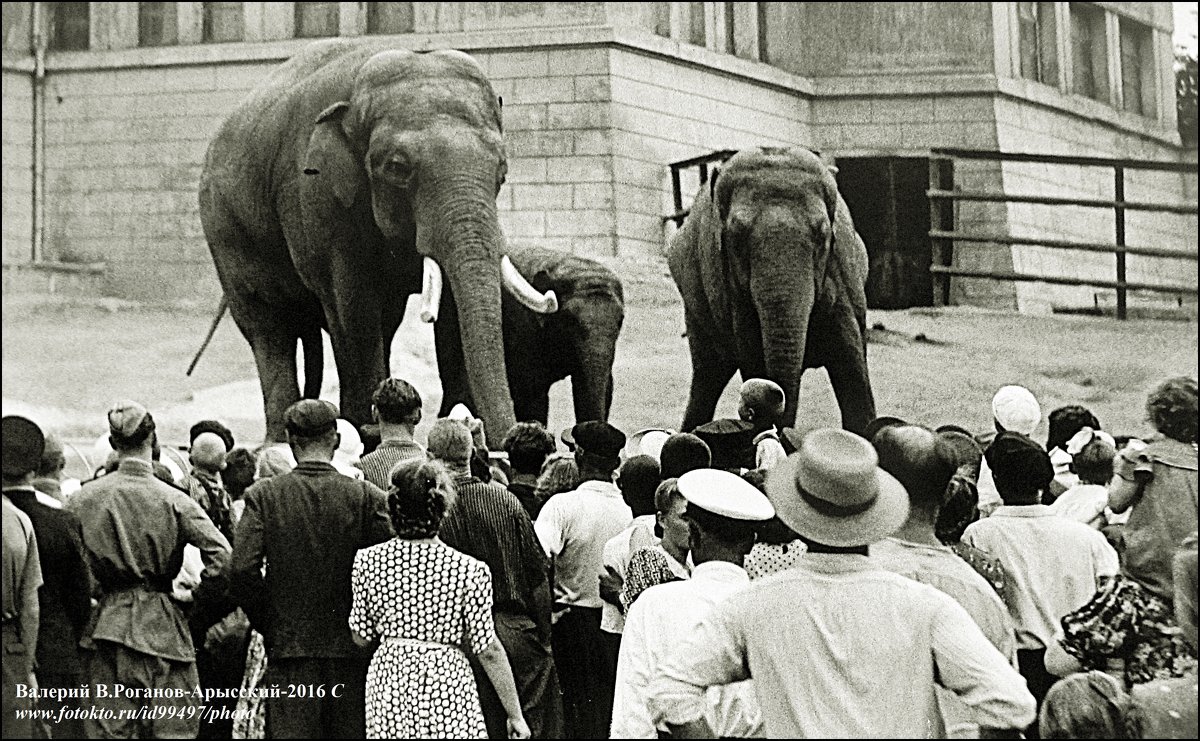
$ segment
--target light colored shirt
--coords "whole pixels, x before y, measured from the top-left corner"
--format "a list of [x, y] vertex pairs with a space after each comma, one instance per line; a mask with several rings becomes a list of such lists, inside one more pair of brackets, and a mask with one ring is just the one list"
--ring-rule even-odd
[[978, 496], [978, 502], [977, 507], [982, 518], [989, 516], [1004, 503], [995, 485], [992, 473], [986, 459], [982, 458], [980, 465], [980, 470], [976, 485]]
[[1096, 592], [1100, 577], [1116, 575], [1119, 568], [1118, 556], [1100, 532], [1083, 524], [1055, 516], [1049, 506], [1039, 505], [1001, 506], [989, 517], [971, 524], [964, 533], [963, 541], [999, 560], [1009, 578], [1008, 606], [1015, 628], [1018, 648], [1034, 650], [1046, 647], [1055, 635], [1061, 618], [1088, 602]]
[[755, 437], [756, 454], [755, 459], [757, 469], [769, 470], [779, 463], [786, 459], [787, 455], [779, 439], [777, 430], [773, 428]]
[[[603, 550], [603, 565], [606, 570], [610, 569], [624, 581], [630, 557], [635, 550], [657, 544], [660, 540], [654, 533], [656, 516], [652, 514], [636, 517], [629, 526], [605, 543]], [[602, 608], [601, 629], [610, 633], [623, 633], [624, 615], [619, 607], [604, 600]]]
[[34, 529], [30, 518], [6, 497], [2, 496], [3, 548], [3, 615], [5, 622], [15, 619], [25, 653], [5, 657], [5, 661], [12, 661], [19, 667], [15, 673], [24, 680], [33, 670], [39, 627], [39, 608], [38, 589], [43, 583], [39, 554]]
[[966, 611], [950, 597], [931, 587], [877, 568], [866, 555], [807, 553], [797, 566], [752, 584], [734, 598], [715, 606], [702, 622], [673, 647], [650, 684], [650, 708], [654, 719], [680, 725], [704, 716], [704, 688], [754, 677], [766, 734], [770, 738], [940, 737], [944, 732], [934, 690], [935, 682], [955, 692], [972, 710], [977, 723], [988, 728], [1023, 728], [1035, 721], [1035, 703], [1020, 675], [985, 637]]
[[1106, 486], [1091, 484], [1078, 484], [1063, 492], [1049, 507], [1055, 515], [1099, 529], [1107, 523], [1106, 511], [1108, 500], [1108, 491]]
[[[628, 616], [619, 654], [610, 734], [612, 738], [658, 738], [657, 729], [647, 705], [649, 682], [675, 642], [695, 629], [712, 608], [747, 586], [750, 581], [745, 570], [734, 564], [721, 561], [709, 561], [696, 566], [690, 580], [661, 584], [645, 590], [631, 608]], [[762, 736], [761, 714], [751, 681], [744, 681], [725, 686], [708, 688], [704, 715], [715, 737], [720, 738]]]
[[603, 569], [603, 546], [633, 521], [632, 511], [623, 500], [619, 489], [612, 482], [586, 481], [575, 490], [554, 495], [544, 505], [534, 526], [539, 540], [547, 555], [554, 559], [555, 578], [554, 595], [556, 601], [568, 605], [587, 608], [600, 608], [603, 603], [599, 595], [599, 575]]
[[[995, 648], [1015, 666], [1016, 646], [1012, 621], [1004, 604], [986, 580], [949, 547], [928, 545], [890, 537], [869, 546], [870, 559], [884, 569], [933, 587], [955, 599], [968, 613]], [[951, 692], [939, 687], [937, 695], [949, 738], [978, 738], [978, 728], [972, 719], [972, 712]]]

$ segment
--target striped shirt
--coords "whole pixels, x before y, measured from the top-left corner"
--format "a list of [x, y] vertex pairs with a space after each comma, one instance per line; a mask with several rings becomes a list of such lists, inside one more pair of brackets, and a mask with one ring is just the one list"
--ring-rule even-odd
[[[535, 535], [531, 521], [517, 498], [500, 485], [483, 481], [471, 475], [458, 475], [453, 478], [458, 498], [441, 523], [438, 536], [444, 543], [487, 564], [492, 574], [493, 610], [529, 616], [539, 626], [549, 621], [548, 562]], [[534, 600], [534, 594], [540, 589], [545, 591], [541, 600]], [[540, 614], [544, 606], [546, 614]]]
[[405, 441], [390, 439], [384, 441], [371, 453], [362, 457], [355, 465], [364, 472], [366, 480], [374, 484], [385, 492], [390, 488], [390, 474], [393, 467], [401, 461], [419, 458], [425, 458], [426, 454], [424, 449], [416, 442], [409, 440]]

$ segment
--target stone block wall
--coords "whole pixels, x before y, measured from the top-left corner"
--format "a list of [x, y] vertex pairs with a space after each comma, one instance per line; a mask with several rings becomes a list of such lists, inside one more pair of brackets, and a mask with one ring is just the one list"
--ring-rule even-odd
[[3, 260], [5, 264], [27, 262], [31, 257], [31, 240], [33, 205], [32, 149], [33, 135], [32, 72], [19, 69], [9, 69], [6, 63], [2, 80], [2, 113], [3, 125], [2, 192], [3, 212], [2, 216]]

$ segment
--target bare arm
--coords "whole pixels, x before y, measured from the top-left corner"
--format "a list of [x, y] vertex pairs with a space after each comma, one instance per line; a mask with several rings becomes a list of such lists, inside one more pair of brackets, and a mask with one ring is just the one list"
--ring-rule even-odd
[[511, 738], [528, 738], [529, 730], [524, 719], [520, 700], [507, 656], [498, 639], [493, 638], [487, 647], [478, 654], [478, 658], [499, 697], [508, 717], [509, 734]]

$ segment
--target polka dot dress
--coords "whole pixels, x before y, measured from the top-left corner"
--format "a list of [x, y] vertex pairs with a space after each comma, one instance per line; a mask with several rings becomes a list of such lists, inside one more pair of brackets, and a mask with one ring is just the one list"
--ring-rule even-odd
[[464, 652], [479, 653], [495, 639], [490, 571], [486, 565], [437, 541], [410, 541], [397, 538], [357, 552], [352, 573], [353, 599], [349, 627], [364, 637], [382, 639], [370, 664], [366, 685], [366, 734], [368, 738], [486, 738], [486, 729], [471, 668]]
[[756, 543], [745, 559], [744, 564], [745, 569], [752, 580], [757, 580], [795, 566], [807, 549], [802, 540], [796, 540], [789, 543], [779, 544], [770, 544], [763, 542]]

